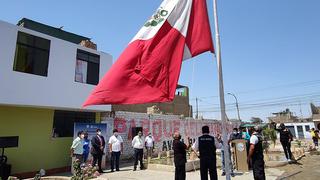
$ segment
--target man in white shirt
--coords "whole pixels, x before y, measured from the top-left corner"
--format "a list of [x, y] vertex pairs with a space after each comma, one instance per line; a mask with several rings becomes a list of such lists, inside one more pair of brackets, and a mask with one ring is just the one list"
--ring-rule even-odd
[[113, 131], [113, 137], [112, 135], [109, 139], [109, 151], [111, 154], [111, 172], [114, 172], [114, 162], [116, 165], [116, 171], [120, 171], [119, 167], [119, 163], [120, 155], [123, 151], [123, 140], [121, 136], [119, 134], [118, 136], [118, 131], [119, 130], [115, 129]]
[[82, 161], [82, 157], [83, 159], [82, 153], [83, 155], [83, 145], [84, 133], [83, 131], [79, 131], [77, 134], [77, 138], [74, 139], [71, 147], [71, 157], [75, 157], [75, 159], [80, 161], [81, 163]]
[[140, 162], [140, 169], [142, 170], [144, 169], [143, 162], [143, 155], [144, 141], [142, 137], [142, 132], [140, 131], [139, 130], [138, 135], [135, 136], [132, 141], [132, 145], [134, 149], [134, 159], [135, 157], [134, 167], [133, 171], [136, 171], [136, 168], [138, 164], [138, 159]]
[[150, 132], [149, 132], [147, 137], [145, 139], [145, 146], [147, 150], [147, 157], [151, 157], [152, 155], [152, 154], [154, 147], [154, 139]]

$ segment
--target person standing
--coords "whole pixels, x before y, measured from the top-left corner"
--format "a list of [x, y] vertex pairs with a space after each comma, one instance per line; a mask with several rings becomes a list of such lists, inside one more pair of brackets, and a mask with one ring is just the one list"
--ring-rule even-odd
[[154, 139], [152, 135], [151, 136], [151, 132], [149, 132], [147, 137], [145, 139], [145, 145], [147, 152], [147, 158], [150, 157], [152, 157], [152, 155], [154, 147]]
[[102, 166], [101, 168], [102, 157], [104, 153], [105, 143], [104, 137], [101, 135], [101, 131], [102, 130], [98, 129], [96, 131], [96, 136], [93, 137], [91, 141], [92, 147], [91, 153], [93, 157], [93, 164], [94, 166], [98, 163], [99, 173], [103, 173]]
[[83, 148], [83, 163], [86, 163], [90, 152], [90, 140], [88, 138], [88, 133], [86, 132], [84, 132], [84, 138], [83, 143], [84, 141]]
[[281, 123], [280, 125], [280, 129], [276, 128], [274, 129], [280, 133], [280, 141], [282, 145], [287, 161], [291, 162], [292, 158], [291, 145], [291, 141], [293, 140], [293, 136], [289, 129], [283, 124], [285, 123]]
[[262, 129], [260, 126], [255, 126], [254, 131], [250, 139], [250, 146], [248, 158], [247, 161], [249, 165], [251, 160], [252, 164], [254, 178], [256, 180], [265, 180], [265, 174], [264, 165], [265, 167], [263, 152], [262, 141], [262, 137], [261, 133]]
[[75, 157], [75, 160], [81, 162], [82, 164], [83, 158], [83, 143], [84, 133], [83, 131], [79, 131], [77, 134], [77, 138], [74, 139], [72, 144], [71, 147], [71, 157]]
[[111, 172], [114, 172], [114, 163], [115, 165], [116, 171], [120, 171], [119, 166], [120, 156], [123, 151], [123, 140], [121, 136], [119, 135], [118, 134], [118, 130], [116, 129], [113, 130], [113, 134], [109, 139], [109, 151], [111, 154]]
[[312, 138], [315, 148], [319, 147], [318, 146], [318, 138], [319, 140], [318, 132], [313, 128], [311, 128], [310, 134]]
[[[222, 149], [221, 150], [221, 156], [222, 172], [221, 176], [225, 176], [226, 175], [225, 168], [225, 162], [224, 151], [222, 138], [220, 134], [218, 134], [217, 137], [217, 141], [219, 144], [220, 145], [215, 147], [218, 148]], [[231, 176], [233, 177], [235, 176], [233, 172], [233, 170], [231, 158], [231, 152], [229, 144], [228, 143], [229, 159], [231, 171]]]
[[133, 171], [137, 171], [136, 170], [138, 164], [138, 161], [140, 161], [140, 169], [142, 170], [144, 169], [143, 160], [143, 155], [144, 141], [142, 137], [142, 132], [140, 131], [139, 130], [138, 135], [135, 136], [132, 141], [132, 146], [134, 149], [134, 159], [135, 159], [134, 163], [134, 167]]
[[200, 156], [200, 172], [201, 180], [208, 180], [208, 170], [210, 175], [210, 180], [217, 180], [216, 156], [216, 146], [219, 146], [219, 144], [215, 139], [214, 137], [209, 135], [209, 127], [207, 126], [203, 126], [202, 129], [202, 133], [203, 135], [198, 138], [193, 145], [192, 148], [195, 152], [199, 150]]
[[172, 144], [173, 144], [174, 157], [175, 171], [175, 180], [185, 180], [186, 178], [186, 174], [185, 163], [187, 162], [186, 157], [186, 151], [188, 147], [187, 145], [182, 142], [181, 141], [181, 136], [179, 132], [175, 132], [173, 138], [174, 139]]
[[[233, 132], [230, 134], [229, 139], [229, 143], [232, 143], [232, 140], [242, 139], [242, 133], [238, 131], [238, 128], [233, 128]], [[233, 148], [233, 143], [232, 146]]]

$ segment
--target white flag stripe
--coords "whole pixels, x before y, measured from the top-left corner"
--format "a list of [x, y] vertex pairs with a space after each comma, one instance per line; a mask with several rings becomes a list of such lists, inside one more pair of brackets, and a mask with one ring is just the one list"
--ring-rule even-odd
[[[160, 9], [166, 10], [168, 15], [160, 17], [165, 19], [155, 26], [147, 26], [149, 27], [143, 26], [135, 36], [130, 42], [130, 43], [136, 40], [147, 40], [153, 38], [155, 35], [159, 30], [167, 19], [171, 14], [174, 9], [180, 0], [164, 0], [160, 6], [157, 10], [154, 15], [151, 16], [152, 19], [157, 13]], [[150, 20], [151, 19], [147, 20], [150, 21]], [[182, 0], [184, 1], [186, 0]]]
[[180, 0], [176, 6], [173, 11], [169, 16], [167, 20], [173, 28], [177, 29], [184, 37], [186, 37], [189, 25], [189, 22], [192, 5], [192, 0]]

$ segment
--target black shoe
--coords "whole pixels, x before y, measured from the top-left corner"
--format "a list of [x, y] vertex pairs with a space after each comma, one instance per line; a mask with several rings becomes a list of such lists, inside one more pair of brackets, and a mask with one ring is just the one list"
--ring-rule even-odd
[[133, 171], [136, 171], [136, 168], [134, 168]]
[[231, 176], [234, 177], [235, 177], [235, 175], [232, 171]]
[[140, 170], [145, 170], [147, 168], [141, 167]]
[[116, 171], [120, 171], [120, 169], [116, 169]]
[[113, 168], [111, 171], [112, 172], [114, 172]]
[[103, 170], [101, 170], [97, 171], [101, 174], [104, 173]]
[[221, 176], [225, 176], [227, 174], [224, 172], [222, 172]]

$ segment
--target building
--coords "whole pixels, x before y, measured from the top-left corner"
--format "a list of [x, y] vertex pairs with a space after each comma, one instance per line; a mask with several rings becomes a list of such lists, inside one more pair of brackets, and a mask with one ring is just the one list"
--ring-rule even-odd
[[126, 105], [112, 105], [112, 111], [122, 111], [133, 112], [144, 113], [148, 113], [148, 109], [149, 107], [150, 112], [155, 111], [152, 109], [157, 109], [156, 112], [159, 113], [173, 115], [182, 115], [185, 117], [192, 117], [192, 107], [189, 103], [189, 91], [188, 87], [180, 85], [178, 85], [177, 88], [176, 94], [174, 99], [172, 102], [164, 103], [148, 103], [144, 104]]
[[320, 129], [320, 109], [319, 105], [317, 108], [312, 102], [310, 105], [311, 107], [312, 117], [313, 123], [314, 121], [315, 126], [319, 131]]
[[271, 113], [276, 116], [270, 117], [268, 117], [270, 123], [272, 123], [274, 122], [278, 124], [283, 123], [291, 132], [295, 138], [300, 139], [309, 139], [311, 138], [310, 133], [310, 129], [315, 127], [313, 122], [311, 118], [297, 118], [299, 117], [293, 115], [293, 111], [292, 113], [289, 109], [287, 109], [284, 111], [275, 113]]
[[27, 19], [22, 19], [16, 26], [0, 20], [0, 80], [1, 84], [0, 103], [0, 137], [19, 136], [19, 144], [17, 148], [9, 148], [5, 150], [5, 154], [8, 158], [8, 163], [12, 165], [12, 173], [20, 177], [34, 177], [36, 170], [45, 169], [48, 174], [67, 170], [71, 165], [70, 148], [72, 141], [74, 122], [100, 122], [100, 113], [111, 110], [111, 106], [91, 106], [82, 111], [81, 106], [95, 86], [112, 64], [112, 55], [79, 45], [82, 41], [87, 42], [91, 39], [64, 31], [60, 28], [56, 28]]
[[315, 128], [314, 123], [312, 122], [297, 122], [293, 123], [284, 123], [287, 128], [289, 129], [293, 136], [297, 139], [311, 139], [310, 130], [311, 128]]
[[294, 122], [298, 122], [298, 117], [293, 115], [293, 114], [289, 109], [285, 109], [287, 110], [275, 113], [271, 113], [275, 116], [271, 117], [268, 117], [270, 123], [271, 122], [279, 123]]

